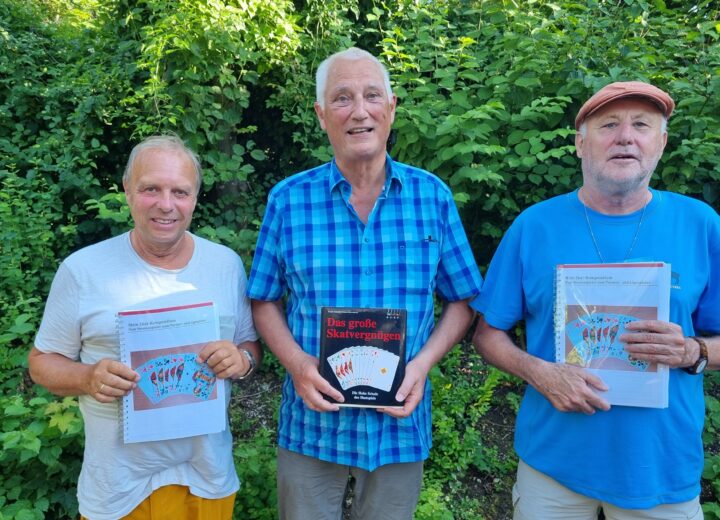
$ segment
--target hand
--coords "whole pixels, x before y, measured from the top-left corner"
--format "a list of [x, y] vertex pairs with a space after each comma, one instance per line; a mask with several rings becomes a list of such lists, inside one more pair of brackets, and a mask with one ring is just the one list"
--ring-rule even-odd
[[542, 362], [534, 371], [531, 384], [548, 399], [555, 408], [562, 412], [582, 412], [589, 415], [594, 414], [598, 409], [606, 411], [610, 409], [609, 403], [595, 393], [595, 390], [604, 391], [608, 389], [601, 379], [593, 374], [577, 366], [556, 363]]
[[404, 379], [396, 394], [395, 400], [402, 402], [404, 399], [403, 408], [381, 408], [377, 410], [397, 418], [409, 417], [423, 398], [426, 381], [428, 372], [422, 368], [416, 360], [412, 360], [406, 366]]
[[233, 378], [247, 374], [250, 367], [249, 362], [245, 356], [241, 353], [236, 345], [230, 341], [224, 340], [208, 342], [199, 353], [196, 360], [201, 363], [206, 363], [219, 379]]
[[319, 412], [332, 411], [339, 411], [339, 406], [326, 400], [322, 394], [324, 394], [340, 402], [344, 401], [342, 394], [333, 387], [320, 375], [318, 370], [319, 362], [317, 358], [306, 353], [304, 351], [298, 350], [287, 365], [286, 367], [290, 375], [296, 392], [303, 400], [306, 406], [312, 410]]
[[103, 359], [91, 367], [86, 386], [87, 390], [86, 393], [102, 403], [110, 403], [121, 397], [127, 395], [130, 391], [136, 387], [140, 377], [136, 372], [121, 362], [107, 359]]
[[699, 356], [699, 346], [692, 340], [685, 337], [680, 326], [674, 323], [652, 320], [633, 321], [625, 325], [626, 332], [618, 338], [625, 344], [625, 349], [632, 358], [653, 363], [661, 363], [673, 367], [680, 367], [691, 366]]

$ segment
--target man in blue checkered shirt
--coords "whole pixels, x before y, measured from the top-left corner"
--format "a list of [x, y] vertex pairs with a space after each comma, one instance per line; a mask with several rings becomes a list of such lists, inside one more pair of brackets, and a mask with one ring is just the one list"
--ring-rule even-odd
[[[395, 114], [396, 98], [392, 93], [387, 71], [373, 55], [353, 47], [329, 57], [318, 67], [316, 114], [334, 149], [334, 161], [285, 179], [271, 190], [248, 285], [257, 330], [288, 372], [282, 391], [278, 440], [278, 493], [281, 520], [339, 519], [349, 476], [354, 478], [352, 519], [412, 519], [422, 483], [422, 461], [428, 457], [431, 444], [431, 402], [428, 372], [465, 333], [474, 316], [466, 302], [479, 292], [482, 282], [449, 188], [429, 172], [392, 161], [385, 148]], [[405, 406], [383, 409], [338, 407], [322, 394], [341, 402], [343, 396], [318, 374], [321, 308], [326, 306], [407, 309], [406, 375], [395, 397]], [[443, 314], [435, 325], [434, 292], [444, 300]]]

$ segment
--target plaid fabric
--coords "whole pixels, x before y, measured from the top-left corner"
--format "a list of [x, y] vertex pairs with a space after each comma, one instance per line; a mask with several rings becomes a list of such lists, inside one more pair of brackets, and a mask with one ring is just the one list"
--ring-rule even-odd
[[[386, 183], [366, 226], [361, 222], [349, 202], [351, 187], [339, 171], [334, 161], [283, 180], [271, 191], [256, 250], [248, 285], [249, 298], [272, 302], [287, 295], [286, 308], [288, 325], [293, 335], [306, 352], [318, 357], [321, 306], [405, 308], [408, 313], [406, 353], [408, 361], [420, 351], [434, 327], [434, 292], [449, 302], [465, 299], [478, 294], [482, 282], [450, 191], [438, 178], [422, 170], [392, 161], [389, 157], [386, 163]], [[410, 417], [398, 420], [371, 409], [342, 408], [339, 413], [317, 413], [305, 407], [287, 378], [283, 386], [278, 442], [281, 447], [323, 460], [370, 470], [387, 463], [412, 462], [427, 459], [431, 445], [430, 385], [428, 380], [424, 399]]]

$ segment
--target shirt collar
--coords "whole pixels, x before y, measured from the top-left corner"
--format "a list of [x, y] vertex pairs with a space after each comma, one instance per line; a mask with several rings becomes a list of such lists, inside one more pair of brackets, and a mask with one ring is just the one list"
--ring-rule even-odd
[[[402, 168], [396, 166], [389, 154], [386, 154], [386, 164], [385, 162], [386, 174], [385, 193], [389, 193], [392, 186], [396, 186], [398, 191], [402, 189], [404, 178], [404, 172]], [[334, 157], [330, 164], [329, 184], [328, 186], [330, 191], [332, 191], [339, 185], [343, 183], [349, 184], [337, 166], [335, 158]]]

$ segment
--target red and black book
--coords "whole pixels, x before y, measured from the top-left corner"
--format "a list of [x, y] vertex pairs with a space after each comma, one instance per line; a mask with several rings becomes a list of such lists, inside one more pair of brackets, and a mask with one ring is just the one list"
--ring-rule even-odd
[[373, 407], [401, 407], [403, 403], [396, 400], [395, 396], [404, 378], [407, 311], [402, 309], [323, 307], [321, 317], [320, 374], [334, 387], [343, 394], [345, 401], [341, 406]]

